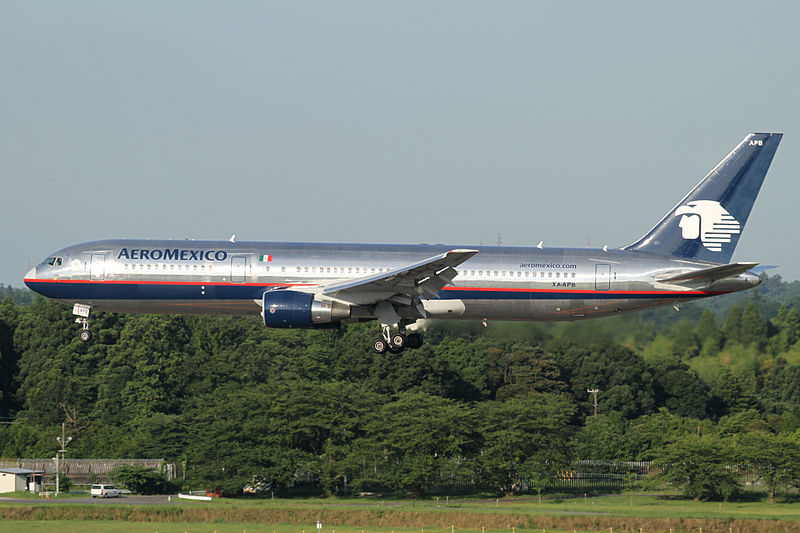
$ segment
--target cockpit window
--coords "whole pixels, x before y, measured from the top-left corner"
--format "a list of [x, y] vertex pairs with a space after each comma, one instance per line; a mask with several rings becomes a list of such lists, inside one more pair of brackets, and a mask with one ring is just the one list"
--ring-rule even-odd
[[46, 264], [52, 266], [61, 266], [62, 264], [62, 258], [60, 257], [49, 257], [43, 261], [42, 264]]

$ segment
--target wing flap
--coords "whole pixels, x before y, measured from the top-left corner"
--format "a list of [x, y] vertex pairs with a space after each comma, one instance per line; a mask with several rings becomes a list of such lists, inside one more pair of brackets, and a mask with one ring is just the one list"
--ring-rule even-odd
[[457, 275], [456, 267], [478, 253], [478, 250], [456, 249], [386, 272], [350, 280], [338, 281], [322, 287], [322, 294], [340, 299], [356, 301], [360, 304], [373, 303], [387, 299], [395, 295], [413, 299], [419, 296], [432, 298]]

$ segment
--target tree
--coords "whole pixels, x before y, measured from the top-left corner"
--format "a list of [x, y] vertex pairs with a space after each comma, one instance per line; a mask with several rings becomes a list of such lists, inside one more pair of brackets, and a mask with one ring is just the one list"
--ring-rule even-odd
[[366, 427], [367, 437], [360, 443], [365, 459], [373, 463], [377, 472], [374, 481], [394, 490], [412, 490], [416, 493], [423, 493], [427, 487], [439, 482], [444, 473], [453, 473], [454, 461], [474, 455], [478, 437], [471, 409], [454, 401], [421, 393], [398, 393], [394, 400], [381, 406], [370, 415]]
[[558, 393], [566, 391], [566, 385], [561, 379], [561, 372], [554, 359], [541, 348], [516, 343], [510, 350], [501, 350], [493, 349], [488, 351], [489, 366], [488, 371], [496, 391], [496, 399], [503, 400], [517, 395], [535, 392], [553, 392]]
[[751, 301], [745, 308], [741, 317], [741, 327], [739, 339], [742, 344], [747, 345], [754, 344], [760, 348], [767, 344], [767, 324], [759, 312], [758, 308], [755, 303]]
[[659, 450], [671, 442], [683, 437], [695, 435], [699, 433], [706, 434], [714, 430], [713, 423], [708, 420], [679, 416], [662, 407], [658, 412], [640, 417], [630, 422], [620, 445], [621, 448], [631, 450], [625, 460], [636, 461], [651, 460], [655, 457]]
[[617, 411], [627, 418], [635, 418], [640, 415], [651, 412], [655, 406], [653, 384], [653, 377], [644, 360], [629, 348], [613, 343], [579, 344], [573, 341], [561, 341], [553, 344], [549, 351], [554, 355], [576, 403], [584, 406], [584, 412], [588, 413], [590, 409], [586, 389], [597, 388], [603, 392], [599, 395], [599, 410], [603, 413]]
[[797, 486], [800, 482], [800, 441], [793, 436], [787, 435], [778, 435], [761, 431], [735, 434], [732, 441], [733, 458], [737, 463], [748, 465], [756, 475], [758, 480], [762, 481], [768, 489], [770, 505], [774, 503], [776, 487], [784, 487]]
[[678, 358], [688, 359], [698, 355], [700, 350], [701, 344], [695, 332], [694, 323], [687, 320], [682, 320], [671, 329], [671, 337], [673, 345], [673, 352]]
[[573, 441], [571, 447], [576, 458], [586, 460], [631, 461], [636, 460], [630, 450], [626, 436], [628, 432], [628, 423], [618, 411], [610, 413], [587, 417], [585, 424], [581, 427]]
[[723, 331], [726, 342], [740, 342], [741, 338], [742, 316], [741, 306], [737, 305], [733, 305], [728, 311], [724, 322]]
[[709, 309], [705, 309], [699, 319], [696, 327], [694, 331], [701, 347], [701, 353], [713, 356], [719, 352], [724, 343], [724, 336], [718, 327], [716, 320], [713, 314]]
[[666, 357], [654, 361], [651, 366], [654, 379], [655, 400], [659, 406], [664, 406], [677, 415], [687, 417], [702, 418], [706, 416], [709, 399], [709, 389], [700, 379], [697, 374], [678, 358]]
[[149, 495], [163, 493], [170, 488], [164, 475], [150, 468], [138, 466], [120, 466], [113, 470], [110, 474], [115, 483], [120, 484], [133, 492], [137, 494]]
[[571, 424], [576, 409], [563, 395], [532, 393], [515, 397], [505, 401], [484, 402], [479, 409], [478, 418], [483, 441], [478, 458], [480, 466], [480, 475], [492, 489], [511, 493], [520, 489], [524, 480], [537, 479], [545, 475], [552, 479], [552, 474], [567, 461], [569, 437], [573, 430]]
[[684, 495], [691, 497], [696, 501], [712, 499], [728, 499], [735, 493], [737, 480], [735, 473], [727, 468], [731, 458], [726, 441], [708, 435], [700, 437], [694, 436], [681, 437], [656, 452], [655, 465], [661, 468], [661, 472], [654, 477], [659, 481], [665, 481], [683, 490]]

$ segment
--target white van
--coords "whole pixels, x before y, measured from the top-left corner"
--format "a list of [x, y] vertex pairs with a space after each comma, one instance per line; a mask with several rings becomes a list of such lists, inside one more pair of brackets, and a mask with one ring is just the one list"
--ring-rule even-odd
[[100, 497], [104, 498], [117, 497], [121, 497], [121, 490], [112, 485], [97, 484], [99, 485], [92, 485], [90, 493], [93, 498]]

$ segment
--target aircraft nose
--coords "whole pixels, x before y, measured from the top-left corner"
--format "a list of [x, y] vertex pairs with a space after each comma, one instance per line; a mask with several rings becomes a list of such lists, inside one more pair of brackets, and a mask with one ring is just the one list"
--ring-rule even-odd
[[31, 280], [36, 279], [36, 267], [32, 267], [25, 275], [23, 281], [29, 288], [31, 288], [28, 282]]

